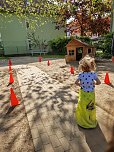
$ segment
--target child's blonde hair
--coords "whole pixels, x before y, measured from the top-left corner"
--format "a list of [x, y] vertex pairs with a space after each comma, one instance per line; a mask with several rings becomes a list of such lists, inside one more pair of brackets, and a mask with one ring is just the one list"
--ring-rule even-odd
[[86, 72], [95, 71], [96, 70], [96, 66], [94, 58], [93, 58], [88, 55], [87, 55], [79, 61], [79, 65], [78, 70], [81, 71]]

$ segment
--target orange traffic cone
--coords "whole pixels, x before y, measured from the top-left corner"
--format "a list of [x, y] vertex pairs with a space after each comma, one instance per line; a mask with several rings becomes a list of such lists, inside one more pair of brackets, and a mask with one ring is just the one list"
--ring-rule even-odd
[[12, 84], [14, 81], [13, 76], [11, 71], [10, 73], [9, 84]]
[[49, 59], [47, 64], [49, 67], [50, 63], [50, 62]]
[[11, 66], [9, 66], [9, 67], [9, 71], [11, 74], [12, 70]]
[[42, 57], [40, 55], [38, 58], [38, 62], [41, 62], [42, 61]]
[[8, 61], [8, 65], [11, 66], [12, 66], [12, 62], [10, 58]]
[[74, 74], [74, 68], [71, 66], [70, 70], [71, 74]]
[[108, 72], [106, 72], [105, 79], [104, 80], [105, 84], [110, 84], [109, 76]]
[[11, 106], [16, 106], [20, 103], [19, 102], [12, 88], [10, 88], [10, 96], [11, 104], [10, 102]]

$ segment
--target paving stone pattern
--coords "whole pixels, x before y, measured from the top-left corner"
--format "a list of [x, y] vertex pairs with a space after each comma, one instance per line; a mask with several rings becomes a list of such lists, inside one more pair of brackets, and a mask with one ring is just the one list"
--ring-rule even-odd
[[[16, 71], [17, 71], [17, 75], [19, 82], [19, 84], [21, 91], [29, 124], [31, 131], [33, 141], [35, 150], [35, 152], [93, 152], [104, 152], [104, 150], [99, 143], [99, 146], [97, 143], [91, 147], [88, 145], [87, 140], [84, 135], [82, 131], [81, 132], [76, 124], [74, 116], [74, 111], [76, 104], [77, 100], [76, 97], [76, 93], [74, 92], [68, 87], [57, 81], [50, 78], [46, 73], [42, 71], [38, 68], [34, 66], [26, 65], [19, 65]], [[93, 150], [96, 145], [97, 145], [97, 151]]]

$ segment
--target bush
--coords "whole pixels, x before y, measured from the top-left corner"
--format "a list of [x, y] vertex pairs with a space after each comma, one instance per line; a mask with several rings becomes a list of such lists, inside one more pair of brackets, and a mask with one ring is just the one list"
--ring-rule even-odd
[[66, 47], [67, 43], [72, 39], [70, 38], [56, 38], [58, 39], [54, 39], [48, 42], [49, 45], [52, 51], [51, 54], [53, 54], [57, 55], [57, 54], [61, 55], [65, 55], [67, 51]]
[[105, 35], [99, 39], [98, 38], [97, 42], [94, 43], [96, 47], [97, 51], [98, 49], [102, 50], [104, 55], [102, 56], [107, 57], [108, 57], [112, 55], [112, 41], [113, 35], [114, 33], [107, 33], [109, 34]]
[[95, 56], [98, 57], [102, 58], [103, 54], [103, 51], [101, 50], [98, 51], [97, 50]]
[[109, 59], [113, 56], [109, 53], [103, 53], [102, 58], [106, 58]]
[[103, 53], [102, 49], [101, 51], [97, 51], [95, 56], [101, 58], [105, 58], [110, 59], [112, 55], [109, 53], [103, 52], [105, 53]]

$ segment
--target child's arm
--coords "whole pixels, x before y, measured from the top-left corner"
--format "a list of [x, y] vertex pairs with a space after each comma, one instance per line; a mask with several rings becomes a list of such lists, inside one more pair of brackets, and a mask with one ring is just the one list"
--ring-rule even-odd
[[80, 86], [80, 80], [78, 78], [75, 82], [76, 85]]
[[101, 82], [98, 77], [96, 73], [94, 73], [95, 75], [94, 74], [95, 85], [100, 85], [101, 83]]
[[100, 85], [101, 83], [101, 82], [98, 77], [95, 81], [95, 85]]

